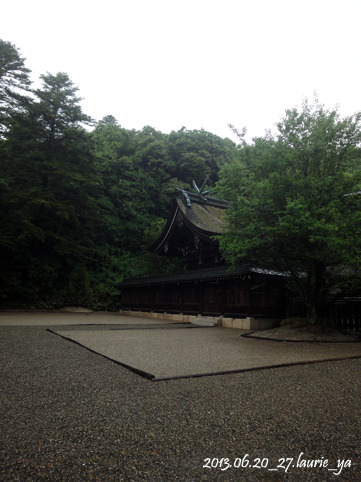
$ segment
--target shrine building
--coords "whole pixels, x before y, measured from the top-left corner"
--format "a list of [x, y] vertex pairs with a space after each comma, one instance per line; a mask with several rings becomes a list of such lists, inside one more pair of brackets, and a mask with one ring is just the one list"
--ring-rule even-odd
[[149, 316], [157, 318], [187, 321], [200, 316], [218, 319], [218, 324], [249, 329], [264, 328], [277, 325], [284, 314], [285, 292], [282, 274], [245, 262], [234, 268], [225, 265], [221, 258], [218, 241], [215, 237], [225, 229], [225, 214], [228, 206], [226, 201], [209, 197], [203, 192], [204, 184], [200, 190], [195, 184], [196, 194], [181, 190], [177, 198], [173, 200], [165, 227], [159, 237], [150, 248], [153, 253], [160, 256], [181, 257], [185, 259], [186, 270], [179, 273], [155, 276], [139, 279], [126, 280], [121, 283], [121, 311], [129, 314], [135, 311], [137, 315]]

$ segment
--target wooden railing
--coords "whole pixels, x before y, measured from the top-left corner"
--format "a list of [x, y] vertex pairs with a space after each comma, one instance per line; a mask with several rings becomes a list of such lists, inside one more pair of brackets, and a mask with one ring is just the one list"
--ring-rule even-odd
[[335, 303], [329, 310], [327, 314], [327, 319], [333, 322], [339, 329], [344, 330], [361, 331], [361, 299], [346, 299]]

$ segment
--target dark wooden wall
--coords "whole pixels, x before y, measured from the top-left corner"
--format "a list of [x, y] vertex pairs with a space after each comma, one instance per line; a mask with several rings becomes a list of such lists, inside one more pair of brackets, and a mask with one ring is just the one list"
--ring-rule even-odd
[[123, 287], [122, 292], [122, 309], [137, 309], [147, 311], [171, 312], [189, 314], [228, 315], [240, 317], [253, 316], [282, 316], [284, 312], [284, 291], [278, 282], [256, 285], [243, 280], [212, 281], [192, 282], [177, 284], [129, 287]]

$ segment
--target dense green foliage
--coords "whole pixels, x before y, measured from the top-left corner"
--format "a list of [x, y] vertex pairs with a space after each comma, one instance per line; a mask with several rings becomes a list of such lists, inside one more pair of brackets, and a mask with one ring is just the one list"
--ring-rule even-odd
[[313, 323], [322, 317], [330, 301], [347, 287], [350, 293], [350, 283], [360, 283], [361, 217], [360, 205], [361, 173], [361, 113], [342, 120], [336, 110], [327, 110], [316, 101], [314, 105], [304, 104], [302, 110], [293, 109], [286, 111], [286, 116], [278, 124], [278, 134], [254, 139], [252, 145], [242, 142], [237, 160], [223, 167], [218, 185], [219, 194], [230, 200], [232, 208], [228, 214], [229, 228], [220, 241], [226, 259], [233, 263], [246, 259], [267, 267], [287, 273], [290, 286], [307, 307], [308, 321]]
[[361, 209], [361, 113], [343, 120], [335, 110], [329, 111], [317, 103], [311, 106], [305, 101], [302, 110], [290, 109], [279, 123], [276, 135], [267, 134], [247, 144], [240, 133], [241, 143], [238, 147], [231, 141], [202, 130], [180, 130], [166, 135], [147, 125], [141, 130], [126, 130], [110, 115], [96, 123], [82, 112], [78, 90], [65, 73], [41, 75], [42, 89], [31, 90], [30, 73], [15, 46], [0, 39], [0, 307], [28, 306], [55, 307], [67, 304], [82, 304], [97, 308], [117, 307], [119, 293], [116, 285], [125, 278], [137, 277], [183, 269], [181, 262], [152, 256], [146, 249], [160, 233], [177, 188], [191, 189], [193, 179], [200, 186], [207, 174], [214, 194], [229, 200], [232, 208], [228, 213], [229, 229], [219, 238], [225, 259], [232, 264], [245, 260], [287, 273], [290, 286], [307, 307], [310, 323], [322, 316], [329, 302], [345, 290], [349, 293], [360, 287]]
[[29, 90], [31, 83], [29, 77], [30, 70], [26, 68], [18, 50], [15, 46], [0, 39], [0, 138], [6, 128], [9, 120], [15, 112], [21, 111], [27, 105], [28, 99], [27, 91]]
[[41, 76], [42, 89], [31, 90], [28, 70], [17, 49], [8, 42], [0, 41], [0, 225], [0, 302], [2, 306], [57, 306], [83, 303], [89, 306], [108, 307], [117, 300], [118, 291], [115, 285], [125, 278], [145, 275], [180, 269], [179, 263], [152, 256], [146, 249], [160, 231], [177, 187], [188, 188], [194, 178], [199, 184], [208, 173], [213, 184], [217, 181], [219, 169], [236, 155], [235, 145], [228, 139], [222, 139], [204, 130], [189, 131], [184, 128], [177, 132], [164, 134], [148, 126], [139, 131], [123, 129], [114, 117], [108, 116], [95, 125], [82, 111], [76, 89], [66, 73]]

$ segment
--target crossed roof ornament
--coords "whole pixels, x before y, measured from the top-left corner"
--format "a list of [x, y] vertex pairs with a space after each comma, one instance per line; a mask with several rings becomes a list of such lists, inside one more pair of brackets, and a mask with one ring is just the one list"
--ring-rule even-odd
[[[207, 174], [205, 179], [200, 188], [199, 189], [194, 179], [192, 182], [193, 187], [196, 192], [196, 193], [202, 200], [206, 202], [207, 200], [206, 196], [211, 191], [207, 190], [204, 190], [208, 181], [209, 177], [209, 174]], [[175, 188], [178, 190], [182, 193], [186, 203], [188, 207], [191, 207], [191, 202], [188, 193], [184, 190], [179, 188]]]

